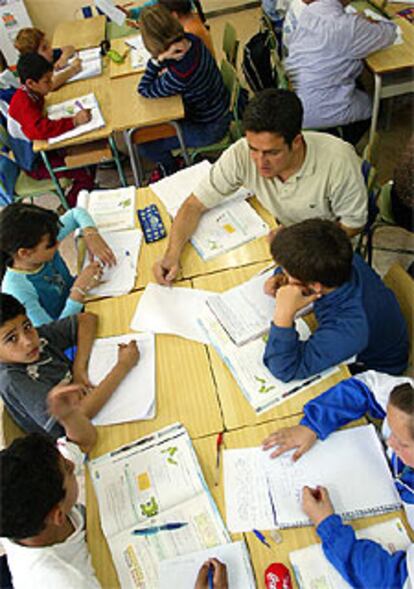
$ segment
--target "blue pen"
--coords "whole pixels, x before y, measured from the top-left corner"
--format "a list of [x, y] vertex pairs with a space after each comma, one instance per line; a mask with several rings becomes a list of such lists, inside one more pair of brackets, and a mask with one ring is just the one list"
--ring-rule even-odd
[[259, 541], [270, 549], [271, 549], [271, 547], [269, 543], [267, 541], [264, 535], [259, 531], [255, 529], [252, 530], [252, 531]]
[[126, 257], [128, 258], [131, 269], [135, 270], [135, 267], [132, 261], [132, 257], [130, 252], [129, 250], [125, 250], [124, 252]]
[[79, 100], [77, 100], [73, 103], [79, 108], [81, 109], [79, 110], [85, 110], [84, 106], [82, 104]]
[[212, 566], [210, 564], [208, 572], [208, 585], [209, 589], [214, 589], [214, 578], [213, 580], [214, 574], [214, 570]]
[[189, 524], [186, 522], [172, 522], [174, 523], [169, 523], [158, 526], [149, 527], [140, 529], [136, 529], [131, 532], [133, 535], [142, 536], [147, 536], [154, 535], [160, 532], [165, 531], [172, 531], [177, 530]]

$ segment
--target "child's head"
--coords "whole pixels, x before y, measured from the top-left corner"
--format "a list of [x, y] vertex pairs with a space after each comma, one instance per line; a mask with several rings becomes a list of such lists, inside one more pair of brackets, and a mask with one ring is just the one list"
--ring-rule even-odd
[[184, 29], [177, 19], [173, 16], [169, 10], [163, 6], [158, 4], [143, 9], [140, 16], [140, 28], [144, 45], [155, 59], [174, 45], [178, 46], [184, 42]]
[[36, 28], [23, 28], [18, 33], [15, 40], [14, 45], [20, 54], [33, 53], [37, 53], [52, 63], [53, 61], [53, 50], [44, 33], [40, 30]]
[[350, 279], [352, 267], [353, 250], [350, 240], [344, 231], [334, 222], [315, 218], [303, 221], [289, 227], [284, 227], [277, 232], [271, 244], [271, 253], [278, 265], [282, 266], [292, 284], [300, 284], [312, 288], [312, 285], [318, 284], [322, 287], [335, 288], [340, 286]]
[[53, 66], [49, 61], [37, 53], [26, 53], [28, 54], [21, 55], [17, 64], [17, 70], [21, 83], [34, 93], [42, 96], [46, 96], [50, 92], [52, 88]]
[[2, 278], [7, 266], [18, 257], [33, 264], [41, 264], [51, 260], [55, 253], [58, 245], [57, 238], [60, 226], [58, 215], [54, 212], [36, 205], [21, 203], [12, 203], [0, 211], [0, 278]]
[[37, 536], [48, 526], [60, 526], [64, 524], [67, 516], [76, 501], [78, 492], [73, 463], [63, 458], [55, 446], [54, 441], [42, 434], [29, 434], [28, 436], [15, 440], [10, 447], [0, 452], [1, 494], [0, 536], [22, 541]]
[[387, 440], [387, 444], [391, 447], [404, 464], [414, 469], [414, 388], [409, 382], [396, 386], [391, 393], [387, 409], [387, 419], [391, 432]]
[[30, 364], [37, 361], [40, 355], [40, 341], [38, 333], [27, 316], [25, 308], [19, 301], [9, 294], [4, 293], [0, 293], [0, 363], [13, 363]]
[[184, 16], [192, 12], [192, 7], [191, 0], [159, 0], [159, 4], [167, 8], [170, 12], [174, 13], [178, 16]]

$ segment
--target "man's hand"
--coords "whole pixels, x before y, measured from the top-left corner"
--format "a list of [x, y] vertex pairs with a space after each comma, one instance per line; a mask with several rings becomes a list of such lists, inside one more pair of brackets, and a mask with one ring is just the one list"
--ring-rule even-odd
[[286, 275], [282, 272], [281, 272], [272, 276], [267, 279], [264, 285], [264, 293], [270, 296], [275, 297], [278, 289], [282, 286], [288, 285], [288, 279]]
[[199, 572], [194, 589], [209, 589], [209, 585], [208, 578], [209, 569], [212, 569], [213, 575], [213, 585], [214, 589], [228, 589], [228, 579], [226, 565], [222, 563], [216, 558], [211, 558], [203, 564]]
[[302, 492], [302, 508], [306, 514], [316, 527], [325, 519], [334, 513], [334, 509], [327, 490], [325, 487], [319, 486], [313, 489], [305, 485]]
[[296, 313], [300, 310], [321, 297], [322, 295], [318, 293], [304, 294], [305, 288], [303, 285], [289, 284], [278, 288], [276, 295], [276, 306], [273, 320], [276, 326], [283, 327], [292, 327]]
[[296, 426], [284, 428], [268, 436], [263, 442], [263, 449], [267, 450], [276, 446], [278, 448], [270, 454], [270, 458], [274, 458], [294, 448], [298, 448], [292, 457], [293, 461], [297, 460], [312, 447], [317, 439], [317, 436], [313, 430], [305, 426], [298, 425]]
[[89, 109], [82, 109], [73, 116], [73, 119], [75, 127], [85, 124], [91, 120], [92, 116], [91, 110]]
[[69, 415], [79, 408], [81, 400], [86, 394], [85, 388], [79, 384], [70, 384], [68, 385], [58, 385], [51, 389], [47, 398], [48, 412], [59, 421], [66, 419]]
[[167, 254], [165, 254], [163, 258], [157, 260], [153, 267], [153, 272], [157, 282], [159, 284], [167, 286], [171, 286], [172, 282], [176, 279], [179, 271], [179, 260]]

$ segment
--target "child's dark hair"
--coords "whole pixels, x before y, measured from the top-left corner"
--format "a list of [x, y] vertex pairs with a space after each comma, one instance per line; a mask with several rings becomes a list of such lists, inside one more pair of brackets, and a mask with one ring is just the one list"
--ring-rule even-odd
[[33, 248], [37, 246], [45, 235], [49, 235], [49, 246], [52, 247], [56, 244], [60, 224], [58, 215], [53, 211], [32, 204], [18, 203], [12, 203], [0, 211], [0, 281], [3, 277], [7, 266], [12, 261], [13, 257], [20, 248]]
[[0, 329], [8, 321], [12, 320], [21, 315], [26, 315], [26, 311], [24, 306], [17, 299], [11, 295], [4, 293], [0, 293]]
[[265, 89], [252, 98], [247, 105], [243, 117], [243, 126], [245, 131], [249, 131], [255, 133], [270, 132], [281, 136], [290, 148], [294, 139], [301, 132], [303, 119], [303, 107], [301, 102], [297, 95], [292, 91], [281, 89]]
[[350, 240], [343, 229], [332, 221], [315, 218], [303, 221], [289, 227], [280, 229], [276, 234], [271, 244], [271, 252], [275, 261], [286, 270], [289, 275], [303, 283], [318, 282], [327, 287], [339, 287], [351, 278], [353, 252]]
[[0, 74], [8, 68], [8, 64], [6, 59], [2, 51], [0, 51]]
[[162, 5], [172, 12], [176, 12], [179, 15], [186, 15], [192, 12], [192, 5], [190, 0], [159, 0], [158, 3]]
[[15, 440], [10, 447], [0, 452], [1, 494], [0, 536], [15, 540], [20, 540], [36, 536], [44, 529], [46, 516], [65, 496], [63, 471], [60, 465], [60, 454], [52, 439], [42, 434], [30, 434], [25, 437]]
[[411, 437], [414, 441], [414, 388], [409, 382], [402, 384], [395, 387], [392, 391], [389, 398], [389, 403], [394, 407], [400, 410], [406, 414], [410, 418], [409, 427]]
[[21, 55], [18, 60], [17, 67], [18, 75], [22, 84], [26, 83], [28, 79], [38, 82], [47, 73], [53, 71], [53, 65], [45, 58], [37, 53], [27, 53]]

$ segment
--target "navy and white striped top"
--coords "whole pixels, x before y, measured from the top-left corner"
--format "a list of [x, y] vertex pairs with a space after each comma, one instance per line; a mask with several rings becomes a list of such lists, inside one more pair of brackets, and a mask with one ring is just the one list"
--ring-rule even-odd
[[[139, 84], [138, 91], [143, 97], [154, 98], [165, 97], [180, 94], [183, 98], [186, 120], [196, 123], [210, 123], [220, 120], [229, 110], [229, 96], [216, 62], [202, 41], [198, 37], [185, 32], [185, 38], [189, 40], [191, 45], [188, 51], [181, 60], [167, 60], [159, 63], [154, 60], [149, 60], [144, 74]], [[166, 72], [160, 75], [161, 70], [166, 68]]]

